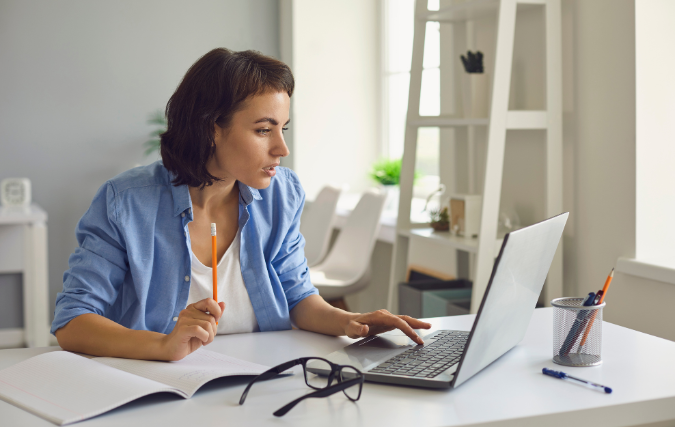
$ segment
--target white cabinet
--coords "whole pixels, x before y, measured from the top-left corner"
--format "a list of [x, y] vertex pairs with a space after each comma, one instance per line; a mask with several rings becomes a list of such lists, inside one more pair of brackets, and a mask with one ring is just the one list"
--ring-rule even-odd
[[49, 292], [47, 276], [47, 214], [38, 206], [34, 204], [27, 208], [16, 208], [0, 207], [0, 274], [13, 273], [21, 273], [23, 278], [23, 296], [24, 326], [23, 330], [11, 329], [0, 329], [0, 347], [12, 347], [24, 345], [31, 347], [40, 347], [49, 345]]

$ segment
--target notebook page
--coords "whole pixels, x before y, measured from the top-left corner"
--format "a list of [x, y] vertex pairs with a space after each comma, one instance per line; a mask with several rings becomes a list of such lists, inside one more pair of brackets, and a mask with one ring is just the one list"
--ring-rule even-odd
[[55, 351], [36, 356], [0, 371], [0, 399], [24, 409], [59, 425], [68, 424], [96, 416], [136, 399], [156, 392], [169, 391], [183, 396], [183, 393], [164, 384], [116, 370], [81, 356], [64, 351]]
[[102, 364], [165, 384], [176, 388], [185, 393], [187, 397], [191, 397], [202, 385], [216, 378], [238, 375], [257, 375], [269, 369], [269, 367], [249, 362], [201, 348], [183, 359], [175, 362], [163, 362], [101, 357], [92, 360]]

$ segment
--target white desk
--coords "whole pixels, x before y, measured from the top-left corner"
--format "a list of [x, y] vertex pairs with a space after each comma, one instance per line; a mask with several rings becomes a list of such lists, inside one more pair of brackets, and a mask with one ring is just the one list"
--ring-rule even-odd
[[[537, 309], [525, 339], [515, 348], [457, 389], [440, 391], [365, 383], [360, 402], [353, 404], [341, 392], [328, 398], [305, 400], [279, 420], [272, 415], [274, 411], [297, 397], [310, 391], [297, 370], [296, 375], [256, 384], [249, 394], [244, 406], [237, 403], [248, 379], [221, 379], [207, 385], [188, 401], [169, 395], [150, 396], [76, 426], [211, 426], [278, 425], [301, 426], [453, 426], [461, 425], [484, 426], [627, 426], [675, 420], [675, 343], [607, 323], [603, 327], [603, 366], [589, 368], [561, 368], [551, 362], [552, 308]], [[353, 341], [346, 338], [334, 338], [296, 330], [281, 332], [219, 336], [208, 349], [271, 366], [301, 356], [322, 356]], [[0, 419], [3, 426], [54, 426], [49, 422], [0, 400]], [[542, 366], [561, 370], [614, 388], [614, 394], [608, 395], [540, 374]], [[0, 350], [0, 370], [37, 354], [59, 348]], [[474, 315], [432, 319], [433, 323], [445, 328], [469, 330]]]
[[24, 326], [23, 330], [0, 330], [0, 347], [18, 346], [25, 344], [31, 347], [35, 346], [39, 347], [49, 345], [49, 312], [48, 299], [49, 293], [47, 275], [47, 214], [38, 206], [34, 204], [27, 208], [14, 208], [0, 207], [0, 274], [9, 273], [23, 273], [23, 292]]

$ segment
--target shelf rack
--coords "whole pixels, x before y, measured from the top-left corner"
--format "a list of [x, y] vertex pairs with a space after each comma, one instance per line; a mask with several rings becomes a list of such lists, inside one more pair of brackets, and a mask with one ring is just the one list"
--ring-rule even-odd
[[[549, 218], [562, 212], [562, 70], [560, 0], [469, 0], [433, 11], [428, 10], [427, 0], [417, 0], [416, 5], [408, 109], [400, 185], [400, 197], [389, 287], [388, 306], [390, 311], [397, 312], [397, 286], [405, 279], [410, 241], [416, 239], [426, 242], [440, 244], [475, 255], [475, 265], [470, 268], [474, 272], [471, 312], [477, 312], [488, 283], [495, 258], [503, 239], [496, 235], [501, 193], [506, 130], [546, 130], [545, 179], [546, 197], [545, 214]], [[417, 133], [419, 127], [468, 128], [468, 143], [473, 144], [473, 131], [478, 127], [487, 127], [487, 152], [480, 231], [478, 238], [466, 238], [438, 232], [411, 223], [410, 215], [417, 144]], [[466, 118], [446, 115], [434, 116], [419, 116], [426, 21], [465, 22], [468, 30], [473, 27], [472, 22], [489, 16], [497, 16], [496, 52], [489, 114], [489, 118]], [[546, 110], [539, 111], [508, 110], [516, 19], [516, 11], [519, 4], [523, 8], [543, 6], [546, 32]], [[552, 263], [544, 290], [546, 301], [562, 296], [562, 241]]]

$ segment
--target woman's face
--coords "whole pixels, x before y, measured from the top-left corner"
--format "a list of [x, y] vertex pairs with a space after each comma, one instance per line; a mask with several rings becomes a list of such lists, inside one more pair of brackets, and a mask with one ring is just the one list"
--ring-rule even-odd
[[280, 158], [289, 155], [289, 150], [285, 143], [283, 133], [284, 128], [289, 122], [290, 97], [284, 92], [271, 92], [254, 96], [245, 101], [244, 108], [234, 114], [228, 128], [222, 128], [216, 125], [214, 139], [216, 147], [214, 156], [208, 161], [207, 168], [212, 175], [225, 179], [234, 179], [256, 189], [263, 189], [269, 187], [271, 178], [276, 174], [275, 168], [280, 164]]

